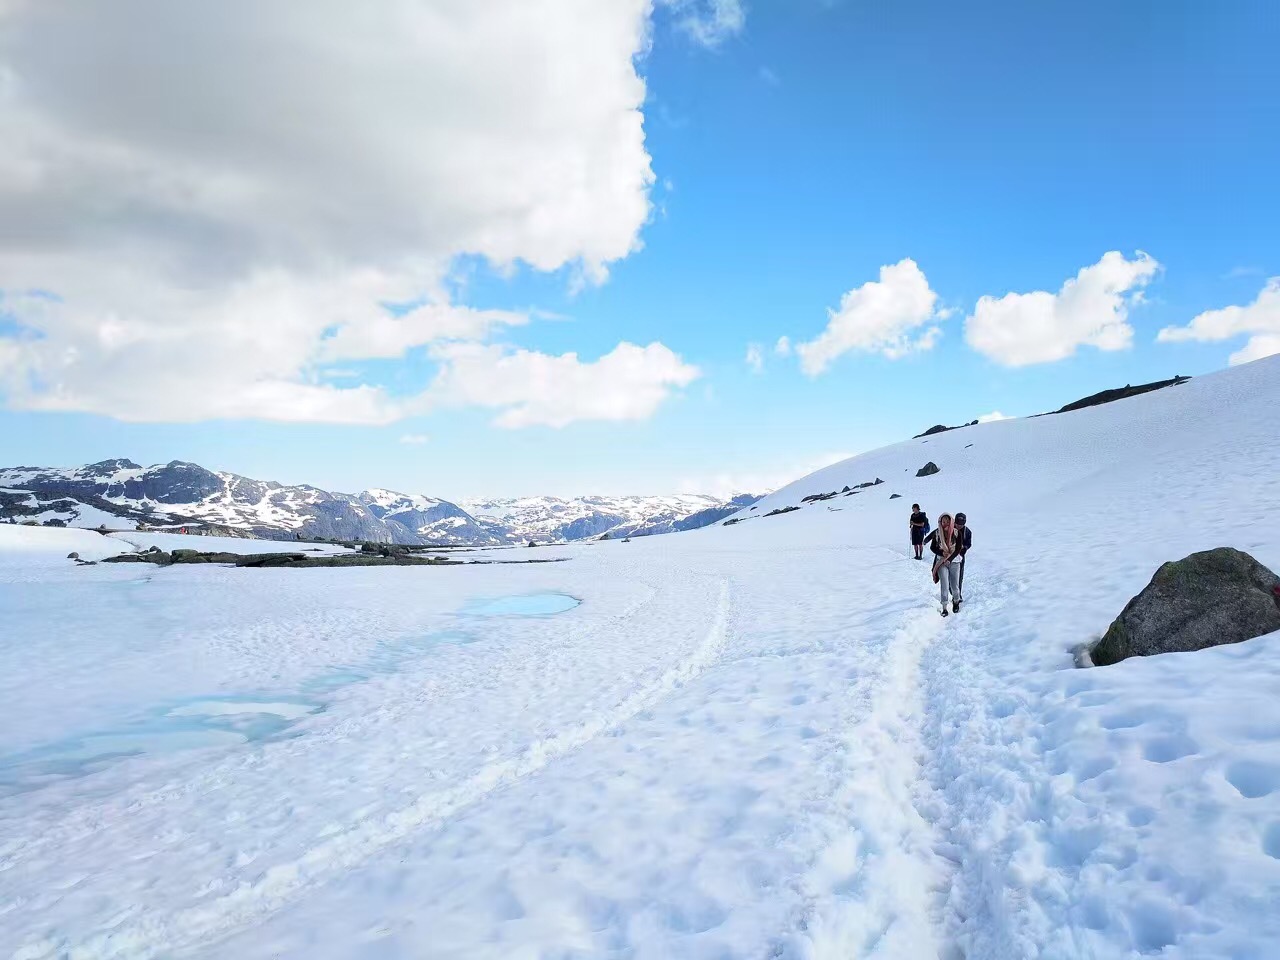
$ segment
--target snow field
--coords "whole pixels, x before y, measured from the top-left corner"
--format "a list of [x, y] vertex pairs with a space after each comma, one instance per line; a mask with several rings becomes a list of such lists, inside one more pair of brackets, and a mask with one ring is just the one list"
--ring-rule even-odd
[[[1280, 638], [1077, 671], [1071, 650], [1098, 635], [1162, 562], [1209, 546], [1236, 545], [1280, 570], [1269, 519], [1280, 514], [1280, 359], [1270, 359], [1116, 404], [1059, 416], [986, 424], [891, 447], [833, 466], [769, 497], [743, 523], [680, 535], [526, 551], [559, 564], [329, 570], [37, 566], [0, 550], [0, 605], [17, 611], [0, 646], [0, 753], [110, 730], [136, 713], [200, 703], [321, 704], [274, 738], [134, 756], [0, 800], [0, 954], [25, 957], [712, 958], [1272, 958], [1280, 949]], [[907, 514], [914, 499], [930, 514], [965, 509], [975, 530], [964, 610], [942, 621], [927, 564], [909, 560]], [[548, 593], [581, 599], [581, 605], [554, 615], [518, 616], [509, 600]], [[764, 520], [769, 509], [880, 476], [884, 485]], [[932, 458], [943, 472], [916, 480], [914, 470]]]

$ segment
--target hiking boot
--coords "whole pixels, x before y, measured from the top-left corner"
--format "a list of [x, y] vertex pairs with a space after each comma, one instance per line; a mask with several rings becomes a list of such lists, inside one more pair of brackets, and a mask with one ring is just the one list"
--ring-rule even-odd
[[952, 600], [952, 612], [958, 612], [960, 608], [960, 600]]

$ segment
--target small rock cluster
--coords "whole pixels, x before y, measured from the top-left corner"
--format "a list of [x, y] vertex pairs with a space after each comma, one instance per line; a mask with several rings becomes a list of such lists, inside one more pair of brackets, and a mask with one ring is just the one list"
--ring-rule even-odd
[[409, 548], [399, 545], [366, 543], [359, 553], [324, 556], [312, 556], [302, 553], [284, 553], [240, 554], [225, 552], [208, 552], [189, 549], [176, 549], [168, 553], [154, 546], [143, 552], [123, 554], [105, 558], [104, 563], [149, 563], [161, 566], [180, 564], [225, 564], [243, 568], [294, 567], [327, 567], [437, 565], [453, 564], [461, 562], [438, 556], [429, 557], [413, 555]]

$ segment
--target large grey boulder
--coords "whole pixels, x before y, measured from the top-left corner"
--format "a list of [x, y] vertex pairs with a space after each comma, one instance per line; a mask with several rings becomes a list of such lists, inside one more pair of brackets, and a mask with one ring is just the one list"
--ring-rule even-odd
[[930, 461], [917, 471], [916, 476], [919, 477], [930, 476], [939, 473], [940, 469], [934, 462]]
[[1147, 587], [1128, 603], [1090, 654], [1095, 665], [1110, 665], [1127, 658], [1169, 652], [1192, 651], [1223, 644], [1240, 642], [1280, 630], [1280, 578], [1245, 552], [1225, 547], [1201, 552], [1161, 565]]

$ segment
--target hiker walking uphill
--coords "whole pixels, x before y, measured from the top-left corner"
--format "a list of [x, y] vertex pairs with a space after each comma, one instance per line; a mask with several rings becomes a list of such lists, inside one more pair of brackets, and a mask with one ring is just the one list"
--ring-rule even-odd
[[958, 550], [958, 544], [950, 513], [944, 513], [939, 517], [938, 526], [929, 537], [928, 542], [934, 558], [932, 573], [934, 582], [940, 584], [941, 616], [948, 617], [948, 595], [950, 594], [952, 610], [958, 612], [961, 601], [959, 580], [960, 564], [953, 564]]
[[[959, 568], [959, 591], [962, 595], [967, 554], [972, 545], [972, 532], [967, 523], [967, 518], [965, 512], [956, 512], [954, 519], [954, 525], [955, 555], [953, 561]], [[956, 609], [963, 598], [959, 596], [957, 601]]]
[[922, 551], [925, 538], [929, 531], [929, 523], [927, 515], [921, 511], [919, 504], [912, 504], [912, 511], [909, 523], [912, 544], [914, 551], [914, 559], [918, 560], [922, 559]]

